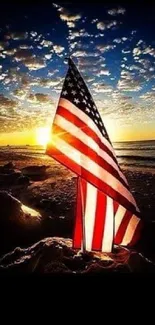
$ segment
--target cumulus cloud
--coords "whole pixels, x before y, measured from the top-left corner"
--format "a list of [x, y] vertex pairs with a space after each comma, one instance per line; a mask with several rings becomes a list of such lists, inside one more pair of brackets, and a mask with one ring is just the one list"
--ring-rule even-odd
[[82, 16], [80, 13], [73, 13], [63, 7], [59, 6], [61, 5], [54, 4], [53, 5], [58, 11], [59, 13], [60, 11], [60, 18], [64, 21], [68, 22], [72, 22], [80, 20]]
[[10, 118], [16, 114], [16, 111], [15, 110], [18, 104], [15, 100], [11, 99], [10, 99], [6, 97], [2, 94], [0, 94], [0, 108], [1, 106], [0, 113], [0, 117], [6, 117]]
[[15, 54], [17, 50], [16, 48], [11, 48], [13, 49], [8, 49], [2, 52], [6, 55], [11, 56]]
[[23, 40], [27, 39], [28, 35], [28, 33], [26, 32], [13, 32], [6, 34], [5, 37], [7, 39], [19, 40]]
[[51, 41], [43, 39], [40, 44], [44, 47], [51, 47], [53, 44]]
[[119, 8], [116, 8], [108, 10], [108, 14], [113, 16], [120, 15], [120, 14], [124, 15], [126, 11], [126, 9], [121, 7], [117, 7]]
[[104, 83], [94, 83], [92, 84], [93, 90], [94, 92], [99, 93], [110, 93], [114, 90], [113, 89], [111, 86]]
[[98, 22], [96, 26], [97, 26], [97, 29], [102, 30], [111, 29], [109, 28], [113, 27], [117, 25], [117, 21], [113, 20], [114, 21], [103, 21], [105, 22], [102, 21]]
[[27, 99], [28, 99], [28, 101], [35, 104], [37, 103], [42, 104], [46, 103], [51, 102], [51, 100], [47, 94], [37, 93], [35, 94], [30, 94]]
[[24, 61], [28, 59], [32, 59], [36, 56], [33, 54], [28, 50], [19, 49], [21, 50], [17, 50], [15, 53], [14, 57], [15, 61], [20, 62], [20, 61]]
[[35, 58], [28, 58], [24, 60], [24, 65], [30, 70], [38, 70], [43, 68], [46, 67], [46, 63], [43, 59]]
[[24, 88], [17, 88], [19, 89], [15, 89], [13, 92], [14, 97], [15, 97], [20, 100], [24, 100], [25, 99], [27, 95], [27, 90], [26, 92]]
[[9, 44], [10, 43], [6, 42], [1, 41], [0, 44], [0, 50], [4, 50]]
[[55, 52], [55, 53], [59, 54], [63, 52], [65, 49], [63, 46], [58, 45], [54, 45], [53, 48]]
[[142, 52], [140, 48], [138, 47], [137, 47], [133, 49], [133, 56], [139, 56]]
[[80, 50], [76, 50], [78, 51], [73, 52], [72, 56], [77, 57], [94, 57], [92, 56], [97, 57], [99, 56], [99, 53], [95, 52], [94, 53], [92, 52], [88, 52]]
[[74, 28], [75, 27], [75, 23], [72, 21], [67, 21], [67, 26], [70, 28]]
[[103, 75], [106, 76], [110, 76], [110, 73], [108, 69], [101, 69], [97, 74], [98, 78], [99, 77]]
[[117, 46], [115, 45], [106, 45], [100, 44], [102, 45], [97, 45], [96, 48], [102, 53], [106, 52], [110, 50], [112, 50]]
[[52, 79], [50, 79], [42, 78], [39, 83], [40, 83], [41, 86], [47, 88], [54, 87], [60, 84], [62, 80], [59, 76], [58, 78]]
[[122, 91], [138, 91], [142, 89], [142, 87], [144, 80], [138, 76], [136, 76], [132, 73], [128, 71], [122, 70], [121, 73], [121, 79], [118, 81], [117, 88]]
[[76, 38], [83, 37], [81, 38], [90, 37], [94, 37], [94, 36], [93, 34], [89, 34], [88, 31], [87, 33], [85, 29], [81, 29], [79, 30], [75, 30], [73, 31], [69, 30], [69, 36], [66, 38], [69, 40], [74, 40]]

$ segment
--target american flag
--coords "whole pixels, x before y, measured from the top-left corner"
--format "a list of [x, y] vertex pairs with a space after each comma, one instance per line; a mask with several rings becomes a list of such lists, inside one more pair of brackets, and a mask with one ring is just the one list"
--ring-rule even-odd
[[[47, 146], [46, 153], [67, 167], [79, 176], [78, 182], [77, 205], [77, 209], [74, 232], [73, 245], [76, 248], [80, 248], [83, 240], [82, 220], [85, 220], [84, 227], [85, 231], [86, 249], [91, 250], [111, 251], [113, 243], [117, 244], [128, 245], [134, 243], [138, 237], [140, 227], [141, 223], [139, 218], [140, 212], [134, 198], [129, 189], [128, 183], [120, 168], [113, 148], [106, 130], [98, 110], [88, 89], [83, 79], [73, 61], [69, 57], [69, 66], [63, 86], [55, 116], [53, 121], [51, 139]], [[83, 214], [84, 219], [81, 219]]]

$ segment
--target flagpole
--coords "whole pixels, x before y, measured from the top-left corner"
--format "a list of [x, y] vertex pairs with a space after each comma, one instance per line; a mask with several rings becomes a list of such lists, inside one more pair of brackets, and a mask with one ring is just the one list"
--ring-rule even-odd
[[83, 240], [82, 241], [82, 245], [81, 249], [84, 254], [86, 251], [86, 243], [85, 228], [85, 220], [84, 205], [84, 201], [83, 192], [81, 178], [80, 179], [80, 188], [81, 194], [82, 210], [82, 229], [83, 237], [82, 235]]

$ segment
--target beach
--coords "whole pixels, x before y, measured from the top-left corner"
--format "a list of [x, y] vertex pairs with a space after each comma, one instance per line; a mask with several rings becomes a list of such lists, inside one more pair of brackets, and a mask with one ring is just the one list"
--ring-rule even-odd
[[[0, 197], [0, 201], [2, 214], [0, 222], [1, 226], [0, 249], [0, 255], [7, 253], [19, 246], [22, 248], [32, 245], [45, 238], [49, 237], [58, 236], [58, 238], [72, 238], [73, 234], [74, 220], [76, 200], [77, 180], [77, 176], [45, 154], [45, 148], [37, 146], [33, 147], [29, 146], [17, 147], [6, 146], [0, 148], [0, 191], [11, 197]], [[144, 143], [139, 145], [139, 149], [131, 150], [131, 143], [123, 144], [120, 149], [120, 145], [116, 144], [116, 154], [121, 167], [128, 181], [131, 190], [136, 200], [140, 210], [142, 219], [148, 223], [153, 224], [155, 220], [154, 214], [155, 206], [155, 168], [154, 164], [155, 150], [155, 142], [151, 142], [151, 145]], [[14, 204], [14, 198], [19, 200], [20, 204], [34, 210], [34, 218], [31, 210], [29, 215], [22, 211], [22, 215], [16, 212], [21, 209]], [[147, 161], [147, 156], [148, 152], [152, 154], [152, 162], [149, 156]], [[148, 150], [148, 146], [153, 148]], [[132, 151], [132, 155], [128, 154]]]

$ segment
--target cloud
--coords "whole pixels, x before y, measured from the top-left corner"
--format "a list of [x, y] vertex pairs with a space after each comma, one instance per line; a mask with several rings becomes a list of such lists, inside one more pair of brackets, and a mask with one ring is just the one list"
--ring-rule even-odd
[[100, 44], [102, 45], [97, 45], [96, 48], [102, 53], [106, 52], [110, 50], [112, 50], [117, 46], [115, 45], [106, 45]]
[[114, 89], [110, 86], [106, 84], [102, 83], [101, 84], [99, 83], [93, 83], [92, 86], [93, 88], [94, 86], [93, 90], [94, 92], [99, 93], [111, 93], [113, 90]]
[[6, 97], [2, 94], [0, 94], [0, 116], [10, 117], [14, 115], [15, 114], [15, 110], [18, 104], [15, 100], [11, 99], [10, 99]]
[[5, 35], [6, 40], [7, 39], [18, 40], [23, 40], [27, 39], [28, 35], [28, 33], [26, 32], [12, 32]]
[[35, 104], [37, 103], [42, 104], [46, 103], [51, 102], [51, 100], [47, 94], [37, 93], [35, 94], [30, 94], [28, 97], [28, 101]]
[[39, 83], [40, 83], [40, 86], [47, 88], [54, 87], [60, 84], [62, 80], [59, 76], [58, 78], [52, 79], [50, 79], [42, 78]]
[[48, 40], [43, 39], [45, 40], [42, 40], [40, 44], [44, 47], [50, 47], [54, 44], [50, 41]]
[[101, 69], [97, 74], [98, 77], [103, 76], [101, 75], [110, 76], [111, 72], [110, 74], [109, 70], [105, 69]]
[[28, 58], [26, 59], [25, 59], [23, 63], [24, 63], [24, 64], [30, 71], [33, 70], [38, 70], [43, 68], [46, 67], [46, 63], [43, 59], [35, 58]]
[[24, 88], [19, 88], [13, 91], [14, 98], [15, 97], [20, 100], [24, 100], [25, 99], [27, 95], [27, 90], [26, 92]]
[[142, 87], [144, 80], [138, 76], [134, 76], [134, 74], [128, 71], [122, 70], [121, 73], [121, 79], [118, 81], [117, 88], [122, 91], [138, 91], [142, 89]]
[[28, 59], [33, 59], [35, 55], [33, 54], [28, 50], [27, 50], [19, 49], [21, 50], [17, 50], [14, 56], [14, 58], [17, 62], [24, 61]]
[[65, 49], [63, 46], [58, 45], [54, 45], [53, 48], [55, 52], [55, 53], [59, 54], [63, 52]]
[[2, 52], [6, 55], [11, 56], [15, 54], [17, 50], [18, 49], [13, 48], [12, 49], [8, 49]]
[[139, 56], [142, 52], [140, 48], [138, 47], [137, 47], [133, 49], [133, 56]]
[[113, 20], [114, 21], [103, 21], [105, 22], [101, 21], [103, 22], [98, 22], [96, 26], [97, 26], [97, 29], [102, 30], [110, 29], [112, 27], [116, 26], [118, 24], [117, 21]]
[[63, 21], [70, 22], [74, 22], [80, 20], [82, 16], [80, 13], [73, 13], [63, 7], [60, 6], [56, 4], [53, 4], [53, 5], [58, 11], [59, 13], [60, 11], [60, 17]]
[[46, 54], [45, 57], [48, 61], [49, 60], [52, 58], [52, 54]]
[[72, 56], [77, 57], [94, 57], [92, 56], [97, 57], [99, 56], [99, 53], [88, 52], [80, 50], [78, 51], [73, 52]]
[[94, 37], [94, 36], [93, 34], [89, 34], [88, 31], [87, 33], [85, 29], [82, 29], [78, 30], [73, 30], [75, 31], [69, 30], [69, 36], [66, 38], [69, 40], [74, 40], [75, 38], [84, 37]]
[[122, 49], [122, 53], [125, 54], [127, 54], [131, 53], [131, 50], [128, 48], [124, 49]]
[[67, 21], [67, 26], [70, 28], [74, 28], [75, 27], [75, 23], [72, 21]]
[[108, 14], [113, 16], [120, 15], [120, 14], [124, 15], [126, 11], [126, 9], [121, 7], [117, 7], [119, 8], [116, 8], [108, 10]]
[[4, 50], [9, 44], [8, 42], [0, 42], [0, 50]]

